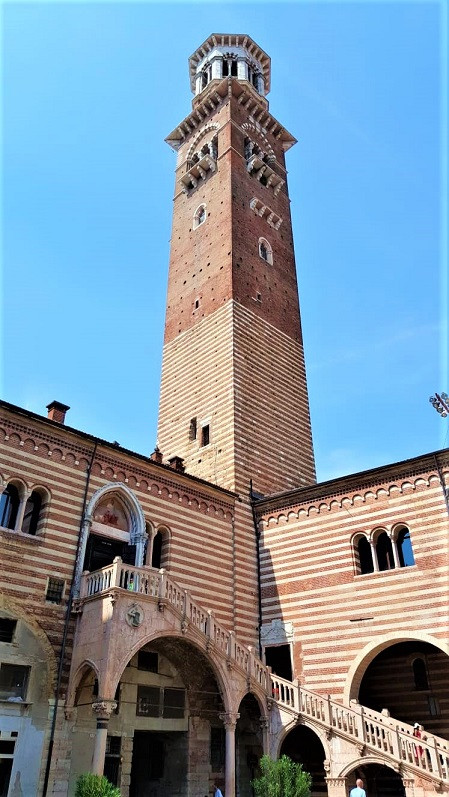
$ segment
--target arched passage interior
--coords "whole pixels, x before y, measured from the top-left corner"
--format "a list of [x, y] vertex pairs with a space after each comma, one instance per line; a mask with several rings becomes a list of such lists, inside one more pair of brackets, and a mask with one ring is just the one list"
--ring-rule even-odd
[[247, 694], [241, 702], [238, 711], [240, 716], [237, 723], [236, 732], [236, 776], [237, 792], [240, 797], [249, 797], [253, 794], [251, 782], [257, 775], [259, 762], [263, 754], [263, 743], [260, 707], [255, 697], [251, 694]]
[[359, 778], [363, 780], [366, 793], [370, 797], [405, 797], [405, 790], [401, 776], [391, 768], [380, 764], [370, 763], [357, 768], [347, 777], [347, 781], [349, 792], [356, 784], [356, 780]]
[[310, 728], [304, 725], [297, 725], [285, 738], [281, 746], [280, 755], [287, 755], [294, 761], [301, 764], [304, 770], [310, 773], [312, 777], [312, 787], [311, 791], [312, 797], [327, 794], [326, 777], [324, 766], [325, 752], [319, 736]]
[[388, 710], [391, 716], [409, 724], [420, 723], [429, 732], [449, 739], [449, 658], [445, 653], [429, 643], [418, 641], [406, 641], [390, 645], [383, 650], [371, 661], [362, 678], [359, 689], [358, 699], [361, 704], [377, 711]]
[[[121, 674], [116, 691], [117, 709], [110, 715], [104, 773], [120, 788], [123, 797], [142, 797], [150, 794], [154, 797], [167, 797], [174, 794], [185, 797], [190, 793], [208, 794], [215, 779], [224, 777], [224, 758], [214, 756], [213, 744], [217, 729], [224, 728], [220, 716], [225, 710], [220, 688], [212, 666], [206, 655], [185, 639], [167, 636], [153, 640], [133, 655]], [[87, 668], [76, 691], [77, 719], [73, 735], [73, 749], [71, 781], [72, 785], [80, 773], [90, 769], [94, 745], [96, 719], [91, 705], [100, 699], [95, 671]]]

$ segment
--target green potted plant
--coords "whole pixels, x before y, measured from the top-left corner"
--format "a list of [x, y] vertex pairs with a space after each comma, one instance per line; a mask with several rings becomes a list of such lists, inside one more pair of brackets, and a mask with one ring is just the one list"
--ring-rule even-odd
[[76, 786], [75, 797], [121, 797], [119, 789], [109, 782], [105, 776], [96, 775], [91, 773], [87, 773], [80, 776], [77, 781]]
[[252, 781], [255, 797], [310, 797], [311, 787], [312, 780], [310, 774], [304, 771], [301, 764], [294, 763], [288, 756], [284, 755], [280, 758], [276, 760], [265, 754], [261, 759], [259, 764], [260, 772], [260, 776]]

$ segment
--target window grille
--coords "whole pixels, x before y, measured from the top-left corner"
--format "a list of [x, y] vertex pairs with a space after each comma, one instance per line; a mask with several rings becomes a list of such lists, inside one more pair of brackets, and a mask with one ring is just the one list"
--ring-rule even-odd
[[65, 585], [65, 581], [57, 579], [50, 577], [48, 580], [46, 595], [46, 600], [53, 603], [60, 604], [62, 600], [64, 592]]

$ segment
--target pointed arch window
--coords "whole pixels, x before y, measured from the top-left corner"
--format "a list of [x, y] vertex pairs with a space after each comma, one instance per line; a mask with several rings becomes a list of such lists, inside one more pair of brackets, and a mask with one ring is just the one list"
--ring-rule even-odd
[[6, 528], [13, 530], [15, 528], [20, 502], [19, 492], [17, 488], [14, 484], [8, 484], [0, 497], [0, 526]]

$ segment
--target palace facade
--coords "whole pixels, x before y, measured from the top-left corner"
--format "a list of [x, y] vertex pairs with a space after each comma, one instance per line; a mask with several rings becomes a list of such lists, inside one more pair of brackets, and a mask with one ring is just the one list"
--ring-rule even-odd
[[[71, 796], [80, 772], [104, 772], [126, 797], [205, 797], [217, 783], [227, 797], [249, 797], [261, 754], [288, 754], [313, 774], [313, 796], [344, 797], [358, 776], [367, 782], [369, 797], [422, 797], [429, 792], [449, 793], [448, 565], [449, 453], [445, 450], [322, 483], [316, 483], [287, 180], [285, 153], [296, 141], [269, 110], [271, 59], [248, 35], [212, 34], [189, 59], [193, 109], [166, 139], [177, 155], [157, 448], [148, 458], [66, 425], [67, 406], [53, 400], [46, 417], [1, 402], [0, 505], [0, 797]], [[425, 726], [418, 741], [414, 732], [415, 721]]]

